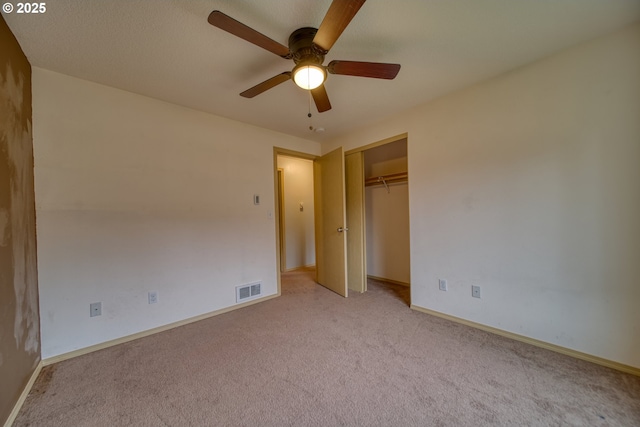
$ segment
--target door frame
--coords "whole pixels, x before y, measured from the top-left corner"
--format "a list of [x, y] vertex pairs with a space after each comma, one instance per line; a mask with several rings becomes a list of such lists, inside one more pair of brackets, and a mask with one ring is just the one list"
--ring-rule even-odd
[[366, 242], [365, 205], [364, 156], [363, 151], [344, 155], [345, 171], [346, 222], [349, 229], [347, 233], [347, 281], [349, 290], [363, 294], [367, 290], [366, 261]]
[[395, 142], [404, 139], [408, 139], [408, 133], [406, 132], [390, 137], [365, 145], [352, 149], [345, 151], [345, 156], [351, 154], [355, 153], [369, 150], [369, 149]]
[[276, 203], [277, 207], [276, 211], [276, 215], [278, 227], [279, 250], [280, 260], [279, 265], [280, 273], [286, 271], [286, 237], [285, 216], [283, 210], [285, 205], [284, 196], [284, 169], [280, 168], [277, 168], [277, 184]]

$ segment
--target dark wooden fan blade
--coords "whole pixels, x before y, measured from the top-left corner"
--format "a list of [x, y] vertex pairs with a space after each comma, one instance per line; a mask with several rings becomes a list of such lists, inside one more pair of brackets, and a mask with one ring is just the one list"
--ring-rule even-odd
[[252, 98], [282, 83], [291, 79], [291, 72], [284, 72], [267, 80], [239, 94], [246, 98]]
[[289, 48], [275, 41], [253, 29], [226, 15], [219, 11], [215, 10], [208, 16], [208, 22], [212, 25], [219, 28], [273, 53], [282, 57], [287, 58], [289, 54]]
[[356, 14], [360, 8], [365, 2], [365, 0], [333, 0], [333, 1], [318, 30], [313, 40], [313, 44], [328, 52]]
[[334, 60], [329, 63], [327, 67], [327, 71], [332, 74], [345, 75], [385, 79], [394, 79], [397, 75], [401, 67], [400, 64], [379, 63], [350, 61], [344, 61]]
[[324, 84], [318, 87], [318, 88], [311, 90], [311, 93], [319, 113], [327, 111], [331, 109], [331, 106]]

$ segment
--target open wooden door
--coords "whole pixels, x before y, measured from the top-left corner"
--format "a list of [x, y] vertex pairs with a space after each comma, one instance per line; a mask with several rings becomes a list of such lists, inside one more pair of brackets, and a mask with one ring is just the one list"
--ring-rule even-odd
[[316, 263], [316, 279], [318, 283], [339, 294], [346, 297], [348, 293], [347, 284], [346, 233], [345, 185], [344, 168], [344, 155], [342, 147], [314, 160], [314, 184]]

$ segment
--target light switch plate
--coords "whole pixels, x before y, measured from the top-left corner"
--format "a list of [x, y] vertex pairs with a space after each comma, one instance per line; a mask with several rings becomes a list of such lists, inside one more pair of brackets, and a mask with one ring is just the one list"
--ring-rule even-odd
[[90, 303], [90, 317], [102, 316], [101, 315], [101, 302]]
[[150, 304], [154, 304], [158, 302], [158, 292], [156, 291], [152, 291], [148, 292], [148, 303]]

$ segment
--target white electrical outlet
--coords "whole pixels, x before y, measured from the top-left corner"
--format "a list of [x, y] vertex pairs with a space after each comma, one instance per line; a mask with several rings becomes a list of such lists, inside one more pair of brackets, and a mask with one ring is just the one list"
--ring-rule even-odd
[[443, 279], [439, 279], [439, 290], [443, 291], [447, 291], [448, 289], [447, 284], [447, 280]]
[[477, 298], [481, 298], [481, 290], [480, 286], [472, 286], [472, 297]]
[[148, 293], [148, 303], [150, 304], [154, 304], [158, 302], [158, 292], [156, 291], [152, 291]]

